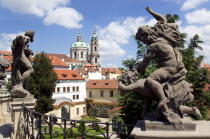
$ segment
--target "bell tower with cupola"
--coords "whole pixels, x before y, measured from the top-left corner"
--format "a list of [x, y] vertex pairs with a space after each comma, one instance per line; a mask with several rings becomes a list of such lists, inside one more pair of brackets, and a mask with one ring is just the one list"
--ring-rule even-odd
[[90, 53], [90, 57], [89, 55], [90, 60], [90, 64], [98, 66], [100, 66], [100, 58], [99, 49], [98, 51], [99, 46], [98, 39], [96, 35], [96, 34], [95, 30], [91, 39], [90, 50], [91, 48]]

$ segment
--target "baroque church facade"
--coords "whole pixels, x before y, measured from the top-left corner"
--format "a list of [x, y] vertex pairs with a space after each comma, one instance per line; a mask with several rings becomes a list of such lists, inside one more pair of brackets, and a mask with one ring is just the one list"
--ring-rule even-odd
[[90, 55], [89, 53], [89, 49], [87, 44], [83, 42], [82, 37], [82, 35], [80, 33], [78, 34], [76, 42], [73, 43], [70, 49], [70, 58], [73, 58], [77, 60], [82, 62], [83, 63], [94, 65], [98, 67], [99, 65], [100, 67], [100, 61], [99, 46], [98, 39], [96, 35], [96, 34], [95, 30], [91, 39], [90, 48]]

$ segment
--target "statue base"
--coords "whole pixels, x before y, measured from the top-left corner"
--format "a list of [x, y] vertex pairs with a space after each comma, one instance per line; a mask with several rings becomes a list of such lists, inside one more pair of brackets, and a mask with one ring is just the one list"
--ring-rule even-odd
[[14, 86], [11, 91], [11, 96], [14, 98], [21, 98], [30, 97], [31, 95], [28, 91], [18, 86]]
[[13, 132], [14, 130], [13, 137], [16, 139], [23, 139], [23, 134], [24, 134], [23, 130], [24, 130], [22, 126], [23, 122], [23, 106], [25, 106], [29, 109], [33, 111], [35, 106], [36, 100], [32, 95], [31, 97], [19, 98], [13, 98], [13, 102], [10, 103], [10, 106], [13, 114], [12, 115], [12, 121], [14, 124], [14, 128]]
[[187, 139], [210, 138], [210, 121], [192, 121], [189, 117], [185, 116], [183, 121], [186, 121], [181, 124], [174, 125], [167, 122], [159, 121], [149, 120], [145, 118], [145, 120], [139, 120], [136, 124], [131, 134], [135, 139], [178, 139], [182, 138]]
[[1, 109], [0, 114], [0, 125], [7, 123], [11, 123], [12, 121], [11, 114], [9, 108], [9, 104], [12, 100], [11, 95], [7, 93], [6, 94], [6, 90], [0, 89], [0, 92], [5, 92], [1, 94], [0, 95], [0, 111]]
[[168, 123], [170, 122], [164, 121], [156, 120], [153, 114], [149, 113], [145, 116], [144, 120], [138, 122], [138, 123], [142, 128], [143, 131], [196, 131], [196, 125], [186, 114], [182, 120], [182, 123], [174, 124]]

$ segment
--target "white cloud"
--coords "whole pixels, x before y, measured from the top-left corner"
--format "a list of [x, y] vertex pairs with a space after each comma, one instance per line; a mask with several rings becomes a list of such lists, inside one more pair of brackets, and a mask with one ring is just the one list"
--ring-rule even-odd
[[115, 64], [106, 64], [102, 67], [104, 67], [107, 68], [105, 67], [110, 68], [118, 68], [119, 66]]
[[100, 45], [100, 52], [102, 56], [102, 60], [105, 59], [114, 59], [122, 56], [127, 53], [126, 52], [121, 46], [129, 43], [129, 39], [136, 33], [139, 26], [146, 25], [146, 24], [153, 25], [157, 22], [154, 20], [153, 19], [147, 22], [146, 22], [144, 17], [139, 17], [135, 18], [131, 17], [128, 17], [123, 20], [111, 22], [108, 26], [104, 27], [105, 28], [98, 27], [98, 34]]
[[24, 14], [28, 14], [35, 15], [41, 17], [45, 16], [47, 12], [51, 11], [60, 6], [63, 6], [69, 3], [69, 0], [0, 0], [0, 4], [2, 7], [10, 9], [11, 11], [20, 13]]
[[130, 59], [134, 58], [133, 55], [127, 55], [127, 58]]
[[48, 13], [46, 17], [45, 17], [43, 21], [44, 21], [44, 24], [49, 25], [53, 24], [57, 24], [65, 27], [70, 29], [75, 28], [81, 28], [82, 26], [82, 25], [78, 23], [82, 20], [83, 20], [83, 16], [75, 10], [72, 8], [61, 7], [59, 8], [58, 8]]
[[198, 24], [209, 24], [210, 22], [210, 11], [206, 10], [208, 9], [202, 8], [204, 9], [201, 9], [194, 11], [190, 13], [187, 13], [185, 16], [186, 19], [188, 23], [193, 24], [193, 23]]
[[181, 10], [185, 10], [184, 11], [197, 8], [198, 6], [206, 2], [208, 2], [208, 0], [185, 0], [185, 1], [182, 6], [181, 9]]
[[124, 55], [127, 52], [121, 48], [117, 43], [113, 41], [103, 40], [99, 40], [100, 44], [99, 43], [100, 47], [99, 46], [100, 51], [99, 49], [101, 55], [102, 55], [101, 59], [102, 61], [105, 60], [113, 59]]
[[66, 7], [67, 4], [70, 3], [70, 0], [0, 0], [0, 6], [8, 9], [16, 13], [28, 14], [37, 16], [41, 18], [45, 18], [43, 20], [44, 24], [48, 25], [55, 24], [62, 26], [63, 26], [69, 29], [76, 28], [80, 28], [83, 26], [79, 24], [79, 22], [84, 19], [83, 18], [81, 14], [75, 10], [76, 9]]
[[25, 33], [23, 32], [19, 32], [17, 33], [11, 33], [9, 34], [5, 33], [1, 33], [0, 36], [0, 50], [3, 51], [11, 51], [11, 47], [12, 41], [13, 40], [15, 39], [17, 35], [22, 35]]
[[188, 37], [187, 35], [187, 39], [189, 42], [189, 39], [193, 37], [196, 34], [198, 34], [200, 38], [204, 43], [203, 44], [199, 44], [202, 46], [203, 50], [204, 51], [198, 51], [200, 55], [201, 54], [204, 55], [206, 57], [207, 63], [210, 63], [210, 37], [209, 38], [210, 34], [210, 25], [189, 25], [185, 27], [181, 27], [180, 30], [181, 32], [186, 33], [187, 33]]

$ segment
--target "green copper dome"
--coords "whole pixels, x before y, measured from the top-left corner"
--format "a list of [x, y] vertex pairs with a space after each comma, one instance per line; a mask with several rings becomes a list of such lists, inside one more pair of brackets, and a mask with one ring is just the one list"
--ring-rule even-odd
[[87, 47], [87, 43], [86, 45], [82, 40], [82, 35], [79, 33], [77, 37], [77, 41], [71, 45], [73, 46], [71, 47]]
[[83, 42], [76, 42], [72, 44], [72, 47], [88, 47], [86, 46], [88, 45]]

